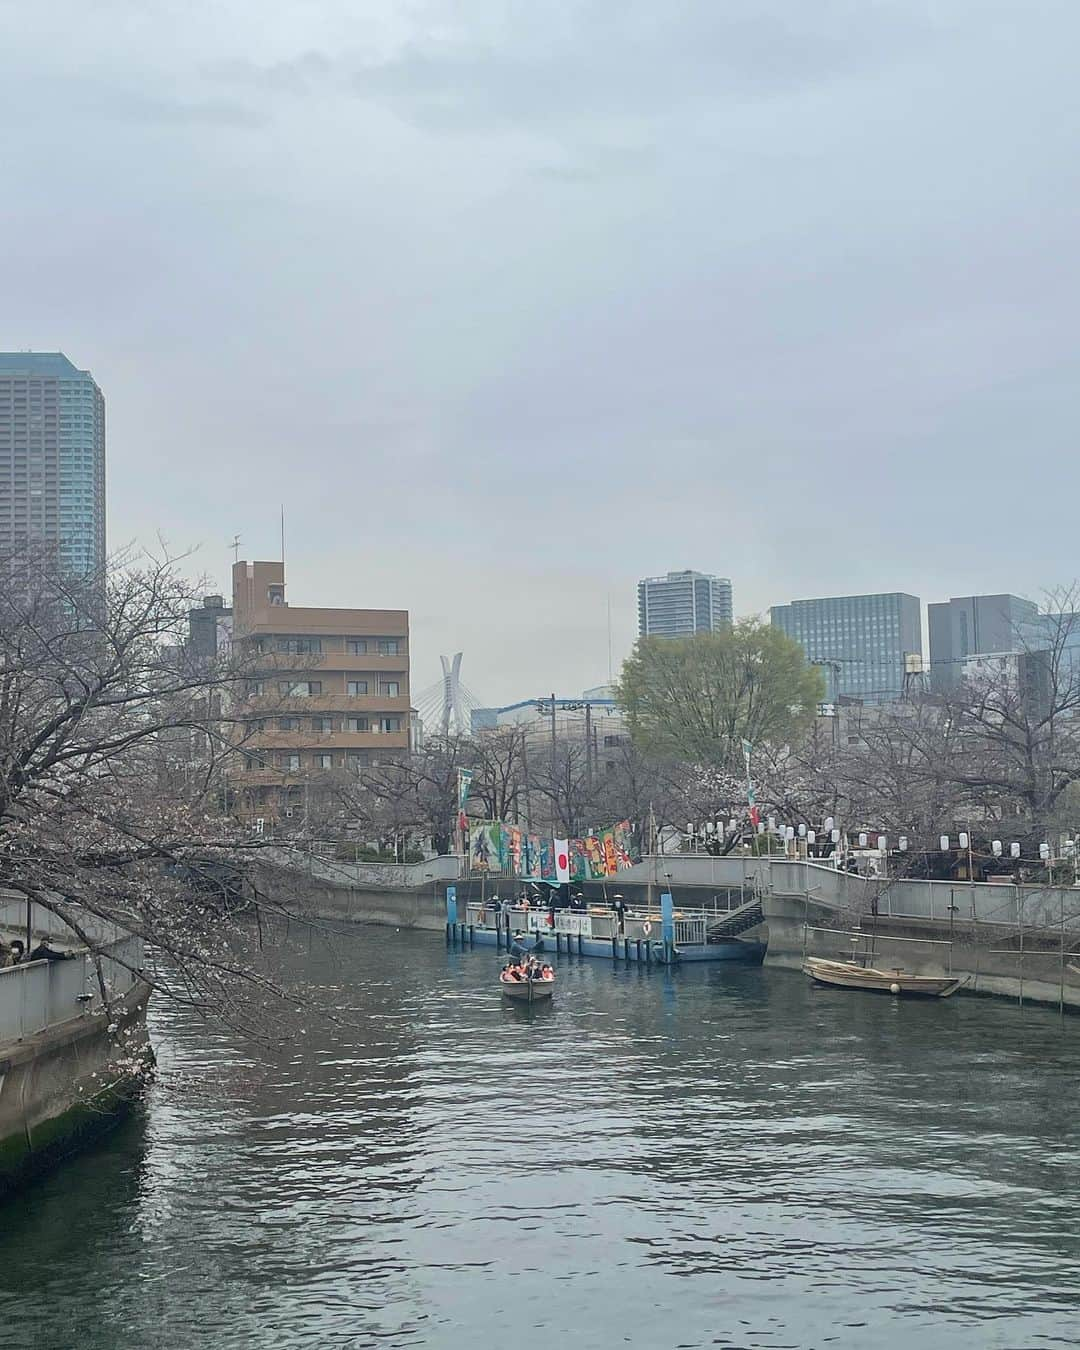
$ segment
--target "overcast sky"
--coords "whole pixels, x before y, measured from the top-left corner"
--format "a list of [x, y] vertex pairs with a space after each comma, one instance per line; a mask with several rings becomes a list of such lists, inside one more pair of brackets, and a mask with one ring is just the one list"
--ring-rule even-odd
[[246, 558], [277, 556], [279, 503], [286, 503], [290, 600], [411, 610], [415, 691], [436, 680], [439, 653], [463, 649], [465, 682], [488, 702], [581, 689], [608, 676], [607, 597], [611, 596], [616, 664], [635, 637], [637, 577], [687, 566], [732, 577], [738, 613], [810, 595], [902, 589], [930, 600], [976, 591], [1038, 592], [1079, 574], [1077, 424], [1080, 8], [1075, 0], [297, 0], [0, 0], [0, 348], [60, 349], [94, 373], [108, 400], [109, 544], [164, 535], [224, 588], [234, 533]]

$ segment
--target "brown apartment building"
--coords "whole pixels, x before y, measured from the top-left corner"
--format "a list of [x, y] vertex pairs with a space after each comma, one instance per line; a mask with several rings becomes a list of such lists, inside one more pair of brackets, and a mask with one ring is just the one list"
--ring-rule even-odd
[[256, 726], [245, 744], [244, 769], [230, 776], [241, 809], [248, 814], [274, 819], [303, 811], [309, 785], [340, 772], [356, 773], [369, 765], [407, 756], [410, 743], [409, 640], [408, 611], [293, 607], [286, 603], [284, 563], [239, 561], [232, 566], [233, 640], [236, 652], [251, 662], [245, 710]]

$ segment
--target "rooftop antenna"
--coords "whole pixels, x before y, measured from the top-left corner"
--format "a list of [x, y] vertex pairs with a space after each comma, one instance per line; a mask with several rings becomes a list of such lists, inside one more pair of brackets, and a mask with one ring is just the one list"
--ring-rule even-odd
[[234, 564], [239, 561], [239, 549], [241, 537], [237, 532], [230, 546], [234, 553]]

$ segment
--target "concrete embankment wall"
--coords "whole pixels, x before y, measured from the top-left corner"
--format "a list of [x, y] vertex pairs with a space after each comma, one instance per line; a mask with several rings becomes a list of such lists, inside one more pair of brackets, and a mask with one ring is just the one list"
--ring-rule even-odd
[[260, 892], [272, 903], [279, 903], [292, 912], [317, 921], [335, 922], [342, 921], [444, 932], [446, 924], [445, 885], [432, 882], [413, 888], [390, 885], [383, 886], [337, 883], [279, 868], [263, 866], [258, 869], [256, 884]]
[[152, 1062], [145, 1027], [145, 1010], [149, 989], [140, 983], [127, 994], [112, 1013], [92, 1013], [55, 1024], [22, 1040], [0, 1045], [0, 1196], [117, 1122], [136, 1096], [143, 1077], [138, 1067]]
[[1045, 929], [1023, 933], [1014, 926], [956, 919], [946, 920], [867, 914], [856, 920], [851, 914], [798, 897], [771, 895], [764, 900], [768, 946], [766, 965], [798, 969], [806, 955], [834, 959], [869, 958], [869, 963], [881, 969], [899, 968], [909, 973], [923, 975], [951, 974], [964, 980], [963, 991], [1080, 1009], [1080, 973], [1070, 967], [1077, 959]]

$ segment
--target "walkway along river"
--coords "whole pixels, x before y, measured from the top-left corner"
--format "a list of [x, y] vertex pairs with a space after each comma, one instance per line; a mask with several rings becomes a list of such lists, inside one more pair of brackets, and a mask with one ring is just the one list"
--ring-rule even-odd
[[796, 972], [725, 965], [668, 970], [562, 958], [555, 1006], [529, 1011], [492, 993], [493, 951], [447, 951], [442, 937], [370, 927], [303, 939], [279, 958], [288, 978], [315, 984], [354, 1026], [314, 1023], [282, 1053], [254, 1055], [160, 1001], [150, 1011], [162, 1072], [142, 1115], [6, 1208], [0, 1234], [0, 1346], [56, 1350], [288, 1350], [292, 1347], [469, 1347], [502, 1343], [511, 1324], [515, 1347], [921, 1347], [1074, 1345], [1080, 1288], [1080, 1233], [1074, 1208], [1080, 1157], [1076, 1019], [987, 999], [920, 1003], [817, 989]]

